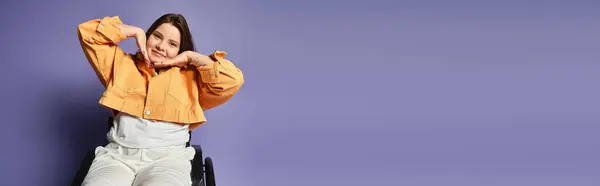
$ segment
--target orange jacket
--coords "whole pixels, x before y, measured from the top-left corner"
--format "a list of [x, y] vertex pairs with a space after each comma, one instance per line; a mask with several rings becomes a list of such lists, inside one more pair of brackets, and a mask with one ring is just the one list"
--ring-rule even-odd
[[85, 56], [101, 82], [106, 89], [98, 103], [112, 111], [124, 112], [139, 117], [151, 120], [158, 120], [190, 125], [190, 130], [199, 126], [206, 121], [203, 111], [213, 108], [226, 102], [239, 90], [244, 81], [242, 72], [231, 61], [224, 59], [225, 52], [217, 51], [210, 55], [218, 62], [196, 68], [192, 67], [181, 68], [175, 67], [164, 70], [157, 75], [154, 69], [147, 67], [143, 61], [138, 59], [132, 54], [127, 54], [116, 44], [128, 38], [115, 25], [123, 23], [118, 16], [88, 21], [78, 25], [78, 35]]

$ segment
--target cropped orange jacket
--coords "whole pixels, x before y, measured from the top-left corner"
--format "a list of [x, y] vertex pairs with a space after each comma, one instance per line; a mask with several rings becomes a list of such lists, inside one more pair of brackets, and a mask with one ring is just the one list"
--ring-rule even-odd
[[154, 69], [146, 66], [144, 62], [132, 54], [126, 54], [117, 44], [127, 38], [117, 26], [123, 23], [118, 16], [91, 20], [78, 25], [78, 35], [84, 53], [89, 63], [106, 89], [99, 101], [100, 105], [112, 111], [124, 112], [144, 119], [165, 121], [183, 124], [190, 124], [190, 130], [195, 129], [206, 121], [204, 111], [220, 105], [229, 100], [240, 88], [244, 81], [242, 72], [230, 61], [224, 58], [226, 53], [221, 51], [217, 51], [210, 55], [218, 61], [210, 65], [198, 67], [173, 67], [163, 70], [157, 74]]

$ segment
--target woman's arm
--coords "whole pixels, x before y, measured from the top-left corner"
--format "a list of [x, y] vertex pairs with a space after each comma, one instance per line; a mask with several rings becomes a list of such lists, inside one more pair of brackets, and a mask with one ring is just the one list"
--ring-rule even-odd
[[118, 16], [113, 17], [105, 17], [102, 19], [96, 19], [85, 22], [78, 25], [78, 34], [81, 46], [88, 61], [96, 73], [101, 82], [105, 87], [112, 77], [112, 72], [114, 64], [126, 56], [125, 52], [116, 44], [128, 38], [135, 37], [142, 53], [147, 60], [147, 56], [145, 48], [146, 44], [146, 39], [144, 31], [140, 28], [123, 24]]
[[153, 63], [154, 66], [159, 68], [172, 66], [183, 67], [189, 65], [193, 65], [199, 72], [197, 79], [199, 90], [199, 102], [203, 110], [207, 110], [213, 108], [222, 104], [229, 100], [240, 88], [244, 82], [243, 72], [235, 66], [232, 62], [224, 58], [226, 53], [218, 50], [209, 56], [204, 55], [191, 51], [186, 51], [173, 58], [162, 62]]
[[223, 104], [231, 98], [240, 88], [244, 82], [243, 72], [235, 66], [232, 62], [224, 58], [226, 54], [225, 52], [217, 51], [210, 56], [209, 60], [210, 60], [215, 62], [206, 62], [202, 63], [202, 56], [191, 57], [190, 60], [191, 64], [196, 64], [197, 68], [199, 71], [198, 83], [199, 89], [199, 102], [204, 111]]

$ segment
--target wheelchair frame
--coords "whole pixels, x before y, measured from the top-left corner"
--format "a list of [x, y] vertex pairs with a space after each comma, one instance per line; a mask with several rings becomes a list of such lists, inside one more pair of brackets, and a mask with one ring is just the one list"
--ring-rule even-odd
[[[211, 158], [207, 157], [203, 159], [202, 150], [200, 145], [191, 145], [191, 130], [190, 132], [190, 138], [186, 144], [187, 147], [192, 146], [196, 152], [194, 157], [192, 161], [191, 159], [192, 170], [191, 172], [192, 186], [216, 186], [214, 172], [213, 162]], [[81, 186], [82, 183], [87, 174], [92, 163], [95, 157], [95, 150], [90, 150], [86, 155], [81, 162], [80, 166], [72, 182], [71, 186]], [[108, 125], [109, 131], [113, 124], [114, 119], [111, 115], [108, 119]]]

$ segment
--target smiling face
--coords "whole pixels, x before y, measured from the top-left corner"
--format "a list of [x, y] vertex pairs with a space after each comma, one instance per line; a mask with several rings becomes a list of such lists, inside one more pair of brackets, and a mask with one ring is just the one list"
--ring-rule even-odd
[[169, 23], [163, 23], [154, 30], [148, 37], [146, 44], [147, 51], [149, 58], [151, 62], [160, 62], [177, 56], [180, 49], [181, 39], [181, 34], [178, 28]]

